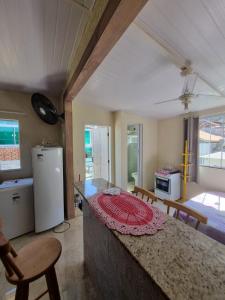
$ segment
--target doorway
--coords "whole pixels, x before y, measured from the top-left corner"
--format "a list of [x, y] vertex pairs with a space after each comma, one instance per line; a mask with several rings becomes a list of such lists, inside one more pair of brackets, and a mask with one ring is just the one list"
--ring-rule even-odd
[[128, 181], [127, 188], [128, 192], [133, 190], [135, 185], [138, 186], [142, 186], [142, 130], [143, 126], [140, 124], [135, 124], [133, 125], [128, 125], [127, 128], [127, 165], [128, 169], [127, 171]]
[[111, 179], [111, 145], [110, 140], [111, 132], [110, 127], [105, 126], [87, 125], [86, 124], [84, 133], [85, 147], [84, 152], [85, 150], [85, 179], [91, 179], [102, 178], [108, 181], [112, 180]]

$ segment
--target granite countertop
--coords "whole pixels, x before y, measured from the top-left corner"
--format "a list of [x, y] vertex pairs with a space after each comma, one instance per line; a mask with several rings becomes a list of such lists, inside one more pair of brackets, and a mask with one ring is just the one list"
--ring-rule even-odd
[[[225, 246], [215, 241], [184, 223], [169, 216], [167, 217], [164, 230], [158, 232], [154, 235], [135, 236], [127, 235], [123, 235], [116, 231], [112, 232], [157, 284], [170, 299], [179, 299], [186, 300], [194, 299], [198, 300], [202, 299], [206, 300], [225, 299]], [[75, 186], [88, 202], [89, 197], [110, 187], [113, 185], [102, 179], [97, 179], [88, 181], [76, 183]]]

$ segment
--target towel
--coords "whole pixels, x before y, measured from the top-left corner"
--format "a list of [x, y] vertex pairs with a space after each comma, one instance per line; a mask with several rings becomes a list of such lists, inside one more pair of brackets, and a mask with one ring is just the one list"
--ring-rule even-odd
[[119, 188], [110, 188], [108, 189], [104, 191], [103, 190], [103, 194], [112, 195], [120, 195], [120, 191], [121, 192]]

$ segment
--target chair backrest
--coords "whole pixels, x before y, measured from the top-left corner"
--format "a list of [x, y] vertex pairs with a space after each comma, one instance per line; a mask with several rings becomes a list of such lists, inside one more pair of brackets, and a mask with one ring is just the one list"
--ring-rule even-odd
[[189, 222], [190, 218], [189, 218], [190, 216], [195, 219], [197, 220], [195, 227], [197, 230], [200, 223], [207, 224], [208, 218], [200, 213], [188, 207], [181, 203], [179, 203], [175, 201], [168, 200], [164, 200], [163, 202], [166, 206], [167, 204], [167, 213], [168, 215], [170, 211], [170, 207], [172, 207], [176, 209], [176, 218], [179, 219], [179, 214], [180, 212], [184, 212], [186, 215], [186, 219], [185, 223], [187, 224]]
[[151, 203], [154, 203], [152, 202], [157, 201], [157, 197], [154, 195], [155, 194], [147, 190], [137, 186], [135, 186], [133, 191], [131, 192], [137, 196], [140, 194], [142, 199], [144, 199], [146, 196], [146, 198], [148, 202], [151, 198]]
[[23, 275], [21, 271], [17, 266], [14, 260], [14, 259], [17, 255], [16, 251], [14, 249], [11, 245], [9, 241], [5, 238], [4, 234], [0, 231], [0, 258], [7, 272], [9, 277], [13, 276], [15, 273], [19, 279], [23, 279]]

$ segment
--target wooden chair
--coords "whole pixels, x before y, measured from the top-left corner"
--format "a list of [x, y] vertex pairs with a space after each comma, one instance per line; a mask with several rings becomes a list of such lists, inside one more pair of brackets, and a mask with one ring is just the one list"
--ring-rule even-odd
[[29, 295], [29, 283], [45, 275], [47, 283], [48, 289], [35, 299], [39, 299], [48, 292], [51, 300], [60, 300], [60, 294], [56, 274], [54, 266], [61, 254], [62, 249], [61, 244], [57, 239], [50, 237], [39, 238], [25, 246], [17, 253], [11, 245], [9, 241], [5, 238], [2, 232], [0, 232], [0, 258], [6, 270], [6, 279], [12, 284], [17, 285], [15, 300], [27, 300]]
[[197, 220], [195, 227], [195, 229], [198, 229], [200, 223], [207, 224], [208, 218], [200, 213], [188, 207], [183, 204], [174, 201], [168, 200], [163, 200], [163, 202], [166, 206], [167, 204], [167, 214], [169, 214], [171, 206], [172, 207], [176, 209], [175, 216], [178, 219], [183, 220], [179, 217], [179, 213], [182, 212], [186, 214], [186, 218], [185, 222], [186, 224], [190, 221], [190, 217], [191, 217]]
[[147, 190], [140, 187], [135, 186], [133, 191], [131, 192], [137, 196], [140, 194], [141, 194], [141, 197], [144, 201], [145, 196], [147, 201], [148, 202], [151, 198], [151, 203], [154, 203], [152, 202], [157, 201], [157, 197], [154, 195], [155, 194]]

